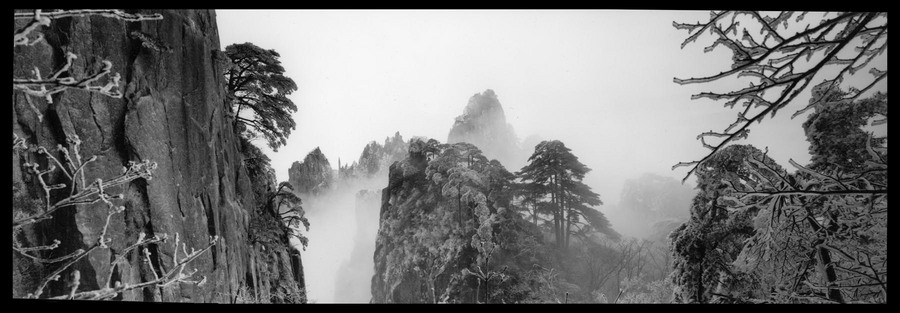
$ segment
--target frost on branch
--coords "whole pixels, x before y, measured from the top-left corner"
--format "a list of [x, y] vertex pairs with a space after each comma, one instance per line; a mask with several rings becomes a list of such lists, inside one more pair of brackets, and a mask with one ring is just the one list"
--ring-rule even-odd
[[[147, 161], [138, 162], [130, 161], [119, 176], [107, 180], [99, 179], [84, 187], [84, 165], [96, 160], [96, 155], [83, 161], [78, 149], [82, 142], [76, 137], [69, 139], [70, 149], [59, 146], [53, 151], [63, 155], [62, 162], [50, 151], [42, 147], [30, 149], [46, 157], [50, 166], [45, 169], [35, 163], [24, 164], [30, 174], [35, 175], [44, 192], [44, 208], [30, 215], [20, 215], [13, 220], [13, 251], [36, 262], [48, 264], [60, 264], [40, 281], [35, 291], [28, 295], [29, 298], [41, 298], [48, 284], [59, 279], [64, 271], [89, 254], [98, 249], [110, 249], [107, 245], [111, 240], [107, 235], [112, 216], [124, 211], [125, 207], [115, 205], [114, 201], [122, 199], [122, 195], [108, 193], [112, 188], [126, 184], [138, 178], [148, 180], [152, 179], [152, 171], [156, 169], [156, 163]], [[98, 290], [76, 292], [79, 285], [80, 273], [74, 270], [69, 284], [72, 288], [70, 293], [48, 298], [57, 299], [101, 300], [111, 299], [125, 291], [150, 287], [166, 287], [178, 282], [202, 285], [207, 281], [205, 277], [197, 279], [193, 276], [198, 270], [186, 271], [188, 264], [217, 243], [219, 237], [211, 237], [209, 245], [197, 251], [193, 246], [188, 250], [187, 244], [180, 242], [179, 234], [175, 234], [175, 252], [173, 256], [173, 267], [159, 276], [154, 269], [155, 280], [132, 285], [117, 282], [113, 284], [113, 275], [118, 266], [127, 261], [127, 256], [133, 251], [141, 251], [149, 264], [150, 253], [147, 246], [164, 243], [169, 238], [165, 235], [149, 237], [140, 232], [135, 243], [114, 254], [107, 277], [108, 285]], [[98, 203], [106, 203], [107, 216], [96, 243], [85, 249], [78, 249], [70, 254], [52, 259], [47, 259], [35, 254], [59, 248], [60, 241], [55, 239], [51, 245], [27, 247], [22, 245], [17, 235], [22, 227], [52, 218], [51, 214], [60, 209], [73, 208], [79, 205]], [[49, 173], [59, 169], [69, 181], [69, 184], [49, 184], [47, 178]], [[51, 191], [68, 187], [70, 196], [51, 204], [50, 199]], [[25, 150], [25, 141], [14, 134], [13, 146], [14, 151]]]
[[714, 39], [712, 44], [704, 48], [703, 52], [710, 52], [720, 47], [728, 48], [732, 56], [732, 66], [728, 69], [709, 76], [672, 79], [677, 84], [707, 83], [731, 78], [749, 86], [742, 89], [723, 92], [703, 92], [692, 96], [692, 99], [706, 98], [716, 101], [725, 101], [725, 107], [734, 108], [738, 103], [743, 107], [736, 120], [720, 133], [713, 133], [723, 139], [714, 146], [706, 143], [701, 135], [702, 145], [712, 150], [698, 161], [680, 163], [676, 166], [692, 166], [685, 176], [685, 180], [705, 161], [734, 140], [746, 137], [752, 122], [761, 122], [767, 115], [773, 116], [781, 109], [791, 104], [804, 91], [815, 85], [814, 97], [806, 106], [796, 111], [792, 117], [796, 117], [827, 100], [817, 95], [826, 95], [841, 88], [852, 91], [844, 96], [844, 100], [857, 99], [887, 78], [887, 68], [881, 69], [873, 65], [886, 60], [887, 40], [887, 12], [814, 13], [815, 18], [804, 12], [712, 11], [708, 22], [686, 23], [673, 22], [674, 28], [688, 32], [688, 36], [681, 45], [682, 49], [706, 34]]
[[37, 67], [33, 70], [34, 78], [13, 78], [13, 89], [21, 91], [28, 95], [45, 98], [49, 103], [53, 103], [52, 95], [70, 89], [79, 89], [98, 93], [115, 98], [121, 98], [122, 94], [119, 90], [119, 84], [122, 77], [117, 73], [107, 78], [107, 82], [103, 85], [97, 84], [100, 79], [107, 76], [111, 73], [112, 63], [106, 60], [102, 61], [102, 67], [95, 73], [83, 78], [77, 79], [71, 76], [59, 77], [65, 73], [69, 73], [74, 60], [78, 58], [75, 54], [67, 53], [66, 58], [66, 63], [58, 70], [48, 77], [42, 77], [40, 71]]
[[[28, 148], [25, 140], [13, 134], [13, 152], [31, 151], [46, 158], [49, 165], [46, 169], [35, 163], [27, 163], [23, 164], [29, 174], [34, 175], [44, 194], [40, 209], [35, 212], [25, 213], [18, 211], [13, 220], [13, 251], [33, 261], [50, 265], [60, 264], [39, 282], [35, 291], [27, 296], [31, 298], [40, 298], [48, 284], [59, 279], [64, 271], [96, 249], [110, 249], [107, 245], [111, 240], [107, 235], [112, 216], [124, 211], [125, 207], [115, 205], [114, 201], [122, 199], [122, 194], [110, 194], [112, 188], [123, 185], [140, 178], [147, 180], [152, 179], [152, 171], [156, 169], [156, 163], [147, 161], [137, 162], [132, 161], [124, 168], [121, 175], [106, 180], [98, 178], [89, 185], [85, 185], [84, 165], [97, 160], [96, 155], [83, 161], [79, 149], [81, 142], [76, 136], [68, 139], [69, 147], [65, 148], [61, 145], [52, 151], [40, 146]], [[48, 259], [40, 256], [45, 252], [58, 248], [61, 242], [57, 239], [48, 245], [25, 247], [18, 236], [23, 227], [53, 218], [52, 214], [59, 209], [74, 208], [79, 205], [98, 203], [103, 202], [108, 213], [96, 243], [86, 249], [78, 249], [64, 256]], [[124, 291], [152, 286], [165, 287], [176, 281], [202, 283], [203, 280], [196, 281], [188, 280], [193, 273], [184, 273], [185, 266], [216, 243], [217, 238], [211, 238], [209, 246], [199, 250], [192, 249], [188, 253], [186, 245], [181, 247], [184, 256], [179, 262], [177, 253], [173, 256], [176, 266], [167, 273], [153, 281], [134, 285], [122, 285], [108, 286], [100, 290], [75, 292], [80, 284], [80, 272], [73, 272], [70, 283], [72, 290], [69, 294], [54, 297], [50, 299], [86, 299], [99, 300], [112, 298]], [[126, 261], [126, 256], [131, 250], [166, 241], [166, 235], [147, 238], [142, 232], [135, 243], [117, 254], [111, 264], [107, 281], [112, 282], [113, 272], [117, 265]], [[58, 169], [68, 181], [68, 184], [52, 184], [49, 180], [50, 174]], [[51, 191], [68, 189], [69, 196], [56, 202], [51, 202]], [[53, 154], [60, 153], [62, 161]], [[178, 244], [178, 237], [176, 233], [176, 248]]]
[[[71, 75], [71, 68], [77, 56], [71, 53], [66, 54], [66, 63], [58, 70], [45, 78], [37, 67], [32, 71], [33, 77], [13, 77], [13, 90], [17, 90], [31, 96], [45, 98], [49, 103], [53, 102], [52, 95], [70, 89], [78, 89], [97, 93], [116, 98], [122, 97], [119, 85], [121, 77], [118, 73], [110, 75], [113, 64], [106, 60], [102, 60], [100, 69], [85, 77], [77, 78]], [[14, 46], [31, 46], [43, 40], [43, 35], [39, 34], [33, 39], [29, 38], [30, 34], [41, 26], [48, 27], [54, 19], [95, 16], [102, 16], [122, 20], [128, 22], [136, 22], [152, 20], [160, 20], [164, 17], [159, 14], [132, 14], [112, 9], [87, 9], [83, 10], [60, 10], [48, 12], [37, 10], [30, 12], [15, 12], [15, 19], [31, 19], [26, 25], [14, 32]], [[147, 35], [140, 38], [144, 45], [159, 51], [167, 52], [172, 50], [157, 40], [153, 41], [152, 45], [148, 45]], [[105, 83], [100, 81], [105, 77]], [[32, 109], [36, 110], [32, 104]], [[38, 111], [38, 116], [42, 115]]]
[[[150, 180], [158, 164], [147, 160], [129, 162], [118, 176], [110, 178], [98, 178], [89, 182], [85, 175], [86, 165], [97, 160], [97, 155], [84, 159], [80, 151], [82, 140], [76, 135], [67, 136], [65, 143], [49, 149], [42, 146], [31, 145], [14, 133], [13, 140], [13, 153], [31, 153], [44, 158], [45, 162], [39, 163], [31, 156], [22, 166], [43, 195], [38, 199], [14, 199], [12, 249], [14, 253], [37, 263], [42, 263], [49, 272], [37, 279], [34, 291], [28, 294], [27, 298], [102, 300], [111, 299], [125, 291], [150, 287], [163, 288], [178, 282], [203, 285], [206, 277], [194, 278], [197, 269], [187, 269], [190, 263], [218, 242], [218, 237], [210, 237], [209, 244], [199, 250], [179, 241], [179, 235], [175, 233], [175, 251], [172, 269], [152, 269], [156, 279], [132, 285], [113, 280], [114, 273], [136, 253], [143, 253], [144, 261], [153, 266], [148, 246], [163, 244], [168, 238], [165, 234], [149, 237], [144, 233], [139, 233], [136, 241], [121, 251], [113, 251], [105, 286], [97, 290], [78, 291], [81, 285], [81, 272], [75, 270], [63, 275], [74, 264], [98, 249], [108, 249], [110, 224], [114, 215], [121, 213], [126, 209], [116, 203], [124, 196], [112, 191], [137, 179]], [[31, 97], [41, 97], [52, 103], [52, 95], [68, 89], [78, 89], [117, 98], [122, 97], [119, 87], [121, 75], [112, 73], [112, 62], [102, 60], [99, 69], [83, 77], [73, 76], [73, 65], [78, 56], [67, 52], [64, 65], [46, 76], [35, 66], [31, 77], [13, 77], [13, 88], [28, 95], [25, 99], [42, 122], [43, 115], [31, 101]], [[106, 217], [94, 243], [85, 248], [75, 250], [65, 255], [48, 258], [62, 243], [54, 238], [50, 244], [31, 246], [23, 244], [24, 230], [36, 224], [53, 218], [55, 212], [62, 209], [75, 209], [82, 205], [90, 205], [103, 202], [104, 206], [91, 206], [92, 209], [106, 208]], [[163, 19], [161, 14], [130, 14], [119, 10], [87, 9], [83, 10], [69, 10], [16, 12], [13, 19], [28, 19], [28, 23], [14, 31], [14, 48], [28, 49], [45, 38], [41, 34], [33, 35], [38, 28], [51, 26], [52, 19], [99, 16], [134, 22]], [[68, 279], [68, 293], [56, 296], [44, 296], [45, 290], [50, 282], [58, 280], [64, 276]], [[155, 42], [153, 48], [165, 47], [163, 43]]]
[[867, 303], [887, 301], [887, 165], [883, 146], [874, 147], [875, 138], [868, 132], [865, 139], [865, 152], [869, 159], [859, 163], [856, 168], [841, 168], [821, 161], [805, 166], [789, 161], [796, 170], [794, 174], [781, 170], [773, 161], [753, 156], [747, 157], [743, 162], [751, 180], [728, 182], [716, 204], [724, 206], [732, 216], [753, 212], [753, 235], [745, 241], [740, 252], [731, 264], [729, 271], [757, 284], [753, 286], [728, 286], [724, 289], [734, 294], [740, 294], [741, 290], [750, 291], [751, 296], [739, 300], [749, 302], [807, 303]]
[[94, 15], [112, 18], [122, 20], [128, 22], [136, 22], [154, 20], [162, 20], [163, 16], [160, 14], [136, 14], [126, 13], [120, 10], [114, 9], [78, 9], [76, 10], [59, 10], [47, 12], [39, 12], [42, 10], [36, 10], [35, 14], [18, 12], [14, 15], [16, 19], [38, 18], [55, 19], [70, 17], [85, 17]]

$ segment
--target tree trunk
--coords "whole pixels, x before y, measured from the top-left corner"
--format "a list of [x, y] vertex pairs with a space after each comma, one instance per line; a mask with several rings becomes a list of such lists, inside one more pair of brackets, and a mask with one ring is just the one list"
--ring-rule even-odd
[[486, 280], [486, 288], [485, 303], [490, 303], [490, 290], [491, 292], [490, 285], [490, 281], [488, 280]]
[[558, 200], [556, 196], [556, 185], [552, 175], [550, 183], [551, 183], [553, 187], [553, 191], [551, 193], [551, 203], [553, 203], [554, 227], [554, 238], [556, 242], [556, 246], [559, 247], [559, 238], [560, 230], [559, 232], [560, 224], [558, 208]]
[[459, 190], [458, 193], [458, 223], [461, 230], [462, 232], [463, 230], [462, 217], [463, 211], [462, 213], [461, 198], [461, 190]]
[[437, 303], [435, 287], [435, 283], [436, 277], [429, 277], [429, 285], [432, 297], [432, 303], [435, 304]]
[[554, 175], [553, 180], [553, 185], [555, 205], [554, 205], [553, 209], [556, 213], [555, 217], [556, 231], [556, 247], [561, 249], [563, 241], [562, 240], [562, 222], [563, 215], [562, 208], [562, 198], [560, 198], [559, 189], [559, 177]]
[[474, 299], [474, 303], [479, 303], [478, 301], [480, 293], [481, 279], [479, 278], [478, 277], [477, 282], [476, 291]]
[[[831, 260], [830, 251], [822, 247], [816, 248], [818, 257], [819, 265], [818, 267], [820, 271], [824, 272], [826, 279], [826, 286], [832, 286], [837, 279], [837, 276]], [[804, 205], [804, 207], [808, 214], [806, 219], [815, 233], [818, 234], [820, 229], [822, 228], [814, 218], [812, 213], [809, 208]], [[833, 288], [829, 288], [827, 293], [828, 299], [841, 303], [845, 302], [839, 289]], [[815, 242], [814, 246], [818, 246], [824, 242], [824, 238], [820, 237]], [[826, 228], [830, 230], [834, 231], [837, 225], [833, 223]]]
[[[618, 294], [621, 290], [621, 281], [620, 277], [621, 267], [620, 269], [616, 271], [616, 290]], [[617, 297], [618, 299], [618, 296]]]
[[[826, 286], [834, 285], [834, 282], [838, 279], [833, 265], [831, 261], [830, 251], [822, 247], [817, 248], [820, 264], [820, 270], [824, 271], [826, 278], [827, 282]], [[841, 293], [839, 289], [835, 288], [829, 288], [827, 294], [829, 299], [835, 301], [839, 303], [843, 303], [845, 302]]]
[[565, 201], [564, 203], [564, 211], [566, 214], [565, 219], [564, 244], [564, 249], [568, 249], [570, 238], [571, 232], [570, 234], [571, 224], [571, 210], [565, 208]]
[[695, 296], [696, 298], [696, 302], [700, 303], [704, 303], [703, 298], [704, 287], [703, 286], [703, 276], [704, 270], [703, 261], [705, 257], [705, 247], [701, 247], [699, 255], [700, 255], [700, 259], [699, 266], [700, 272], [698, 276], [697, 283], [697, 288]]
[[239, 122], [239, 121], [238, 117], [243, 105], [243, 103], [239, 103], [238, 106], [238, 107], [235, 113], [235, 116], [233, 124], [233, 129], [237, 130], [237, 126]]

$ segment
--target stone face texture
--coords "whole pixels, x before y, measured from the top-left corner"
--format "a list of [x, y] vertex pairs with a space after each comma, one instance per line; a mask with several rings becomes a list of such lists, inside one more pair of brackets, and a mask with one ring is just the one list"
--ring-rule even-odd
[[[140, 10], [139, 13], [161, 13], [165, 19], [158, 21], [126, 22], [101, 16], [66, 18], [53, 21], [50, 27], [39, 29], [47, 39], [31, 47], [14, 47], [14, 77], [33, 77], [32, 69], [37, 67], [45, 77], [63, 65], [66, 51], [78, 55], [70, 74], [82, 78], [99, 69], [102, 59], [113, 63], [112, 71], [121, 75], [120, 89], [125, 95], [120, 99], [81, 90], [69, 90], [54, 96], [52, 105], [42, 98], [27, 97], [22, 92], [13, 92], [13, 133], [29, 142], [52, 150], [59, 144], [67, 147], [66, 138], [76, 136], [82, 140], [81, 154], [84, 159], [96, 154], [97, 160], [87, 165], [85, 173], [88, 182], [116, 177], [129, 161], [150, 160], [159, 164], [150, 181], [139, 179], [110, 192], [123, 194], [125, 211], [113, 216], [109, 227], [110, 249], [99, 249], [74, 266], [81, 271], [83, 290], [106, 287], [111, 255], [135, 242], [139, 233], [168, 235], [170, 240], [151, 249], [163, 269], [171, 269], [176, 232], [189, 251], [206, 247], [212, 236], [219, 236], [219, 243], [187, 266], [186, 271], [198, 270], [194, 277], [206, 276], [207, 282], [201, 286], [183, 284], [164, 289], [162, 296], [150, 289], [123, 293], [122, 299], [191, 302], [227, 302], [245, 281], [251, 255], [247, 240], [249, 215], [256, 206], [248, 176], [242, 162], [237, 139], [225, 115], [225, 92], [215, 13], [211, 10]], [[62, 243], [58, 255], [95, 244], [106, 217], [106, 205], [97, 204], [62, 210], [48, 223], [27, 239], [30, 245], [58, 238]], [[25, 187], [18, 192], [39, 200], [43, 196], [39, 185], [20, 169], [25, 160], [47, 166], [43, 157], [31, 153], [13, 157], [13, 182]], [[137, 254], [131, 253], [127, 263], [116, 268], [112, 279], [133, 285], [153, 278], [148, 267]], [[168, 52], [147, 48], [138, 38], [128, 35], [134, 31], [142, 32], [173, 48]], [[51, 183], [69, 183], [59, 172], [51, 175]], [[42, 113], [42, 118], [30, 108], [29, 101]], [[16, 20], [16, 28], [23, 26], [26, 20]], [[54, 194], [56, 202], [66, 195]]]
[[289, 180], [293, 187], [294, 192], [301, 196], [316, 195], [329, 189], [333, 184], [333, 170], [328, 160], [318, 147], [305, 156], [302, 162], [295, 161], [288, 170]]
[[[397, 265], [390, 264], [388, 256], [392, 251], [404, 248], [402, 243], [394, 241], [392, 236], [383, 231], [384, 226], [379, 226], [373, 258], [375, 265], [371, 286], [372, 303], [420, 303], [428, 301], [425, 297], [426, 293], [424, 279], [411, 271], [397, 271]], [[402, 203], [413, 203], [417, 199], [424, 196], [425, 169], [427, 162], [422, 154], [415, 152], [415, 145], [411, 144], [409, 158], [393, 163], [389, 168], [388, 186], [382, 190], [379, 220], [380, 225], [394, 222], [398, 219], [398, 207]], [[398, 272], [402, 274], [397, 277]]]

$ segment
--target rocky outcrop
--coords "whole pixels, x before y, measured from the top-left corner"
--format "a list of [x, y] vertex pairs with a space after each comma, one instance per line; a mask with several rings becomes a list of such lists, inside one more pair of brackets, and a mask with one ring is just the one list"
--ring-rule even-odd
[[295, 192], [300, 195], [316, 195], [329, 189], [333, 184], [333, 170], [328, 160], [318, 147], [308, 153], [302, 162], [294, 162], [288, 171], [289, 181], [293, 186]]
[[[533, 298], [531, 287], [534, 283], [533, 266], [546, 264], [546, 255], [541, 251], [542, 235], [536, 226], [524, 220], [509, 205], [509, 189], [512, 182], [508, 176], [498, 175], [503, 170], [499, 163], [486, 161], [477, 148], [467, 143], [441, 144], [437, 141], [414, 138], [410, 141], [407, 158], [392, 164], [389, 171], [387, 187], [382, 190], [378, 232], [374, 253], [375, 272], [372, 278], [371, 291], [373, 303], [404, 303], [435, 302], [466, 303], [479, 302], [500, 303], [523, 302]], [[471, 184], [461, 192], [456, 189], [461, 179], [482, 183]], [[472, 273], [476, 271], [489, 276], [480, 277], [505, 277], [502, 279], [480, 280]]]
[[[395, 303], [428, 302], [421, 287], [425, 285], [422, 278], [417, 276], [409, 269], [398, 268], [399, 264], [392, 264], [390, 256], [392, 252], [401, 250], [402, 247], [384, 225], [400, 219], [398, 210], [394, 209], [396, 205], [407, 198], [414, 197], [412, 201], [419, 200], [424, 193], [425, 167], [426, 162], [423, 154], [415, 153], [410, 153], [411, 157], [406, 160], [396, 162], [390, 166], [388, 186], [382, 190], [380, 214], [380, 225], [374, 253], [375, 273], [372, 278], [371, 287], [372, 303]], [[408, 172], [403, 168], [413, 168]], [[408, 166], [415, 163], [420, 166]]]
[[488, 89], [481, 93], [473, 95], [464, 109], [464, 113], [456, 118], [448, 136], [447, 143], [467, 142], [475, 145], [481, 149], [486, 157], [490, 159], [496, 159], [505, 165], [515, 168], [524, 163], [524, 159], [521, 160], [517, 137], [511, 125], [507, 123], [504, 111], [496, 95], [493, 90]]
[[[69, 90], [53, 96], [53, 103], [18, 92], [13, 93], [13, 133], [31, 144], [52, 149], [58, 145], [69, 147], [66, 138], [81, 138], [81, 157], [97, 156], [97, 160], [88, 164], [85, 171], [87, 181], [116, 177], [129, 161], [150, 160], [158, 164], [151, 180], [138, 179], [111, 193], [122, 193], [125, 211], [112, 216], [108, 231], [110, 249], [98, 249], [72, 267], [81, 271], [81, 289], [88, 290], [106, 286], [111, 256], [136, 241], [138, 234], [179, 236], [189, 249], [201, 249], [210, 244], [211, 237], [218, 236], [218, 243], [186, 268], [208, 279], [204, 285], [176, 284], [159, 292], [153, 288], [121, 294], [123, 300], [195, 302], [229, 302], [246, 281], [251, 263], [257, 262], [248, 244], [249, 221], [257, 204], [242, 159], [238, 141], [226, 114], [222, 66], [226, 62], [220, 50], [214, 10], [141, 10], [140, 13], [161, 13], [164, 19], [157, 21], [127, 22], [100, 16], [56, 19], [48, 27], [40, 29], [46, 39], [33, 46], [14, 47], [14, 77], [32, 77], [35, 66], [43, 73], [50, 73], [62, 67], [67, 52], [78, 56], [68, 74], [82, 78], [99, 69], [102, 59], [113, 63], [112, 71], [121, 75], [122, 99], [78, 90]], [[92, 245], [96, 242], [107, 215], [105, 205], [98, 203], [58, 211], [53, 219], [26, 231], [25, 243], [36, 246], [58, 238], [63, 244], [52, 255], [59, 255]], [[47, 167], [46, 160], [32, 153], [13, 154], [13, 184], [20, 186], [18, 197], [42, 199], [42, 192], [36, 181], [21, 170], [23, 162], [37, 162]], [[153, 274], [141, 255], [130, 253], [127, 262], [113, 269], [112, 279], [128, 285], [151, 280]], [[174, 240], [151, 247], [156, 268], [172, 268]], [[51, 265], [13, 273], [26, 285], [41, 273], [54, 269]], [[62, 278], [48, 293], [56, 295], [67, 290]], [[51, 176], [51, 183], [69, 183], [66, 178], [57, 173]], [[144, 43], [147, 37], [165, 45], [166, 49]], [[23, 296], [28, 290], [24, 287], [14, 292], [14, 296]], [[28, 20], [16, 20], [17, 29]], [[65, 195], [54, 194], [58, 201]]]

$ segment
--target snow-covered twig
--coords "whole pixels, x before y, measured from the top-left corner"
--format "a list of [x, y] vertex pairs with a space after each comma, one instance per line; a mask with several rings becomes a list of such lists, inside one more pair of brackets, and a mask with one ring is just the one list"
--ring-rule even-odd
[[111, 73], [112, 63], [106, 60], [102, 61], [102, 66], [100, 70], [93, 74], [83, 78], [79, 79], [70, 76], [60, 77], [64, 73], [68, 73], [73, 63], [77, 56], [71, 52], [66, 54], [66, 63], [58, 70], [50, 76], [46, 78], [41, 77], [40, 72], [36, 67], [34, 71], [35, 78], [28, 79], [24, 78], [13, 78], [13, 89], [21, 91], [28, 95], [45, 98], [49, 103], [53, 103], [52, 95], [70, 89], [80, 89], [85, 91], [98, 93], [115, 98], [121, 98], [123, 94], [118, 90], [121, 77], [118, 73], [110, 77], [105, 85], [98, 85], [95, 84], [99, 79]]
[[[151, 265], [151, 270], [154, 274], [155, 279], [147, 282], [131, 285], [118, 282], [112, 287], [108, 286], [97, 290], [78, 292], [63, 296], [51, 297], [50, 299], [100, 300], [105, 300], [113, 298], [119, 294], [126, 291], [151, 287], [163, 288], [179, 282], [184, 283], [190, 283], [198, 285], [203, 285], [206, 281], [206, 277], [203, 277], [199, 280], [190, 280], [197, 270], [185, 274], [184, 270], [187, 265], [205, 252], [213, 247], [218, 241], [218, 237], [211, 237], [209, 245], [202, 249], [196, 251], [192, 248], [190, 253], [186, 253], [186, 243], [181, 248], [186, 254], [180, 261], [176, 262], [172, 269], [160, 275], [156, 275], [156, 270], [153, 266], [150, 260], [152, 256], [146, 246], [154, 243], [164, 242], [167, 237], [153, 237], [146, 240], [142, 234], [136, 243], [126, 249], [116, 260], [113, 265], [120, 260], [122, 255], [140, 246], [144, 246], [144, 250], [145, 261]], [[174, 250], [173, 260], [177, 260], [178, 250], [177, 244]], [[180, 236], [176, 232], [176, 239]], [[110, 280], [107, 284], [111, 284]]]
[[[94, 15], [113, 18], [129, 22], [136, 22], [154, 20], [160, 20], [164, 17], [160, 14], [136, 14], [126, 13], [120, 10], [114, 9], [80, 9], [76, 10], [60, 10], [41, 13], [41, 17], [49, 19], [57, 19], [69, 17], [84, 17]], [[14, 15], [16, 19], [32, 18], [33, 14], [29, 13], [18, 12]]]
[[[121, 76], [117, 74], [109, 76], [112, 68], [112, 63], [103, 59], [101, 69], [93, 74], [80, 79], [70, 76], [60, 77], [65, 73], [69, 73], [72, 65], [77, 56], [68, 52], [64, 66], [46, 78], [42, 76], [36, 67], [33, 73], [35, 78], [13, 78], [13, 90], [19, 90], [28, 95], [44, 98], [52, 104], [52, 95], [68, 89], [79, 89], [91, 92], [95, 92], [115, 98], [121, 98], [123, 94], [118, 90]], [[32, 46], [44, 38], [42, 34], [32, 40], [28, 36], [40, 26], [50, 26], [51, 20], [70, 17], [102, 16], [122, 20], [128, 22], [136, 22], [163, 19], [162, 14], [132, 14], [114, 9], [86, 9], [82, 10], [61, 10], [46, 12], [37, 9], [32, 12], [15, 12], [15, 19], [32, 19], [29, 23], [14, 32], [14, 46]], [[98, 80], [109, 75], [106, 84], [96, 84]], [[156, 46], [165, 46], [161, 42]], [[40, 119], [42, 114], [37, 112]], [[37, 111], [33, 104], [32, 109]]]
[[[683, 79], [674, 77], [674, 82], [678, 84], [708, 83], [729, 77], [750, 77], [759, 81], [745, 88], [729, 92], [704, 92], [693, 95], [691, 99], [708, 98], [714, 100], [726, 100], [725, 107], [733, 107], [740, 102], [745, 108], [723, 133], [708, 132], [700, 135], [701, 144], [710, 150], [704, 157], [695, 161], [679, 163], [672, 167], [691, 166], [683, 182], [706, 160], [733, 141], [746, 137], [750, 125], [754, 122], [761, 122], [767, 115], [772, 116], [796, 99], [802, 91], [806, 90], [826, 65], [841, 65], [834, 77], [815, 87], [824, 95], [836, 88], [847, 78], [854, 77], [855, 72], [864, 67], [887, 49], [886, 13], [872, 12], [859, 12], [841, 13], [835, 17], [823, 18], [819, 23], [798, 31], [787, 26], [793, 12], [783, 12], [771, 23], [758, 12], [711, 12], [711, 19], [705, 23], [673, 23], [674, 28], [688, 31], [689, 35], [682, 45], [682, 49], [708, 31], [716, 38], [711, 46], [704, 48], [704, 52], [709, 52], [721, 45], [731, 50], [733, 63], [730, 69], [710, 76]], [[741, 21], [735, 19], [739, 14], [751, 17], [747, 22], [760, 25], [763, 38], [758, 40], [749, 34], [745, 26], [739, 35], [738, 30]], [[887, 77], [887, 71], [874, 69], [869, 72], [876, 77], [862, 89], [855, 89], [851, 99], [857, 97]], [[793, 118], [822, 102], [823, 97], [812, 99], [808, 105], [794, 113]], [[723, 137], [719, 143], [712, 145], [703, 140], [708, 136]], [[850, 59], [842, 59], [837, 56], [842, 52], [850, 52], [851, 47], [856, 56]], [[751, 109], [760, 106], [765, 107], [754, 114], [748, 114]], [[773, 92], [777, 97], [764, 98], [766, 92]], [[730, 15], [731, 23], [723, 22]], [[778, 21], [782, 21], [785, 25], [779, 28]]]

